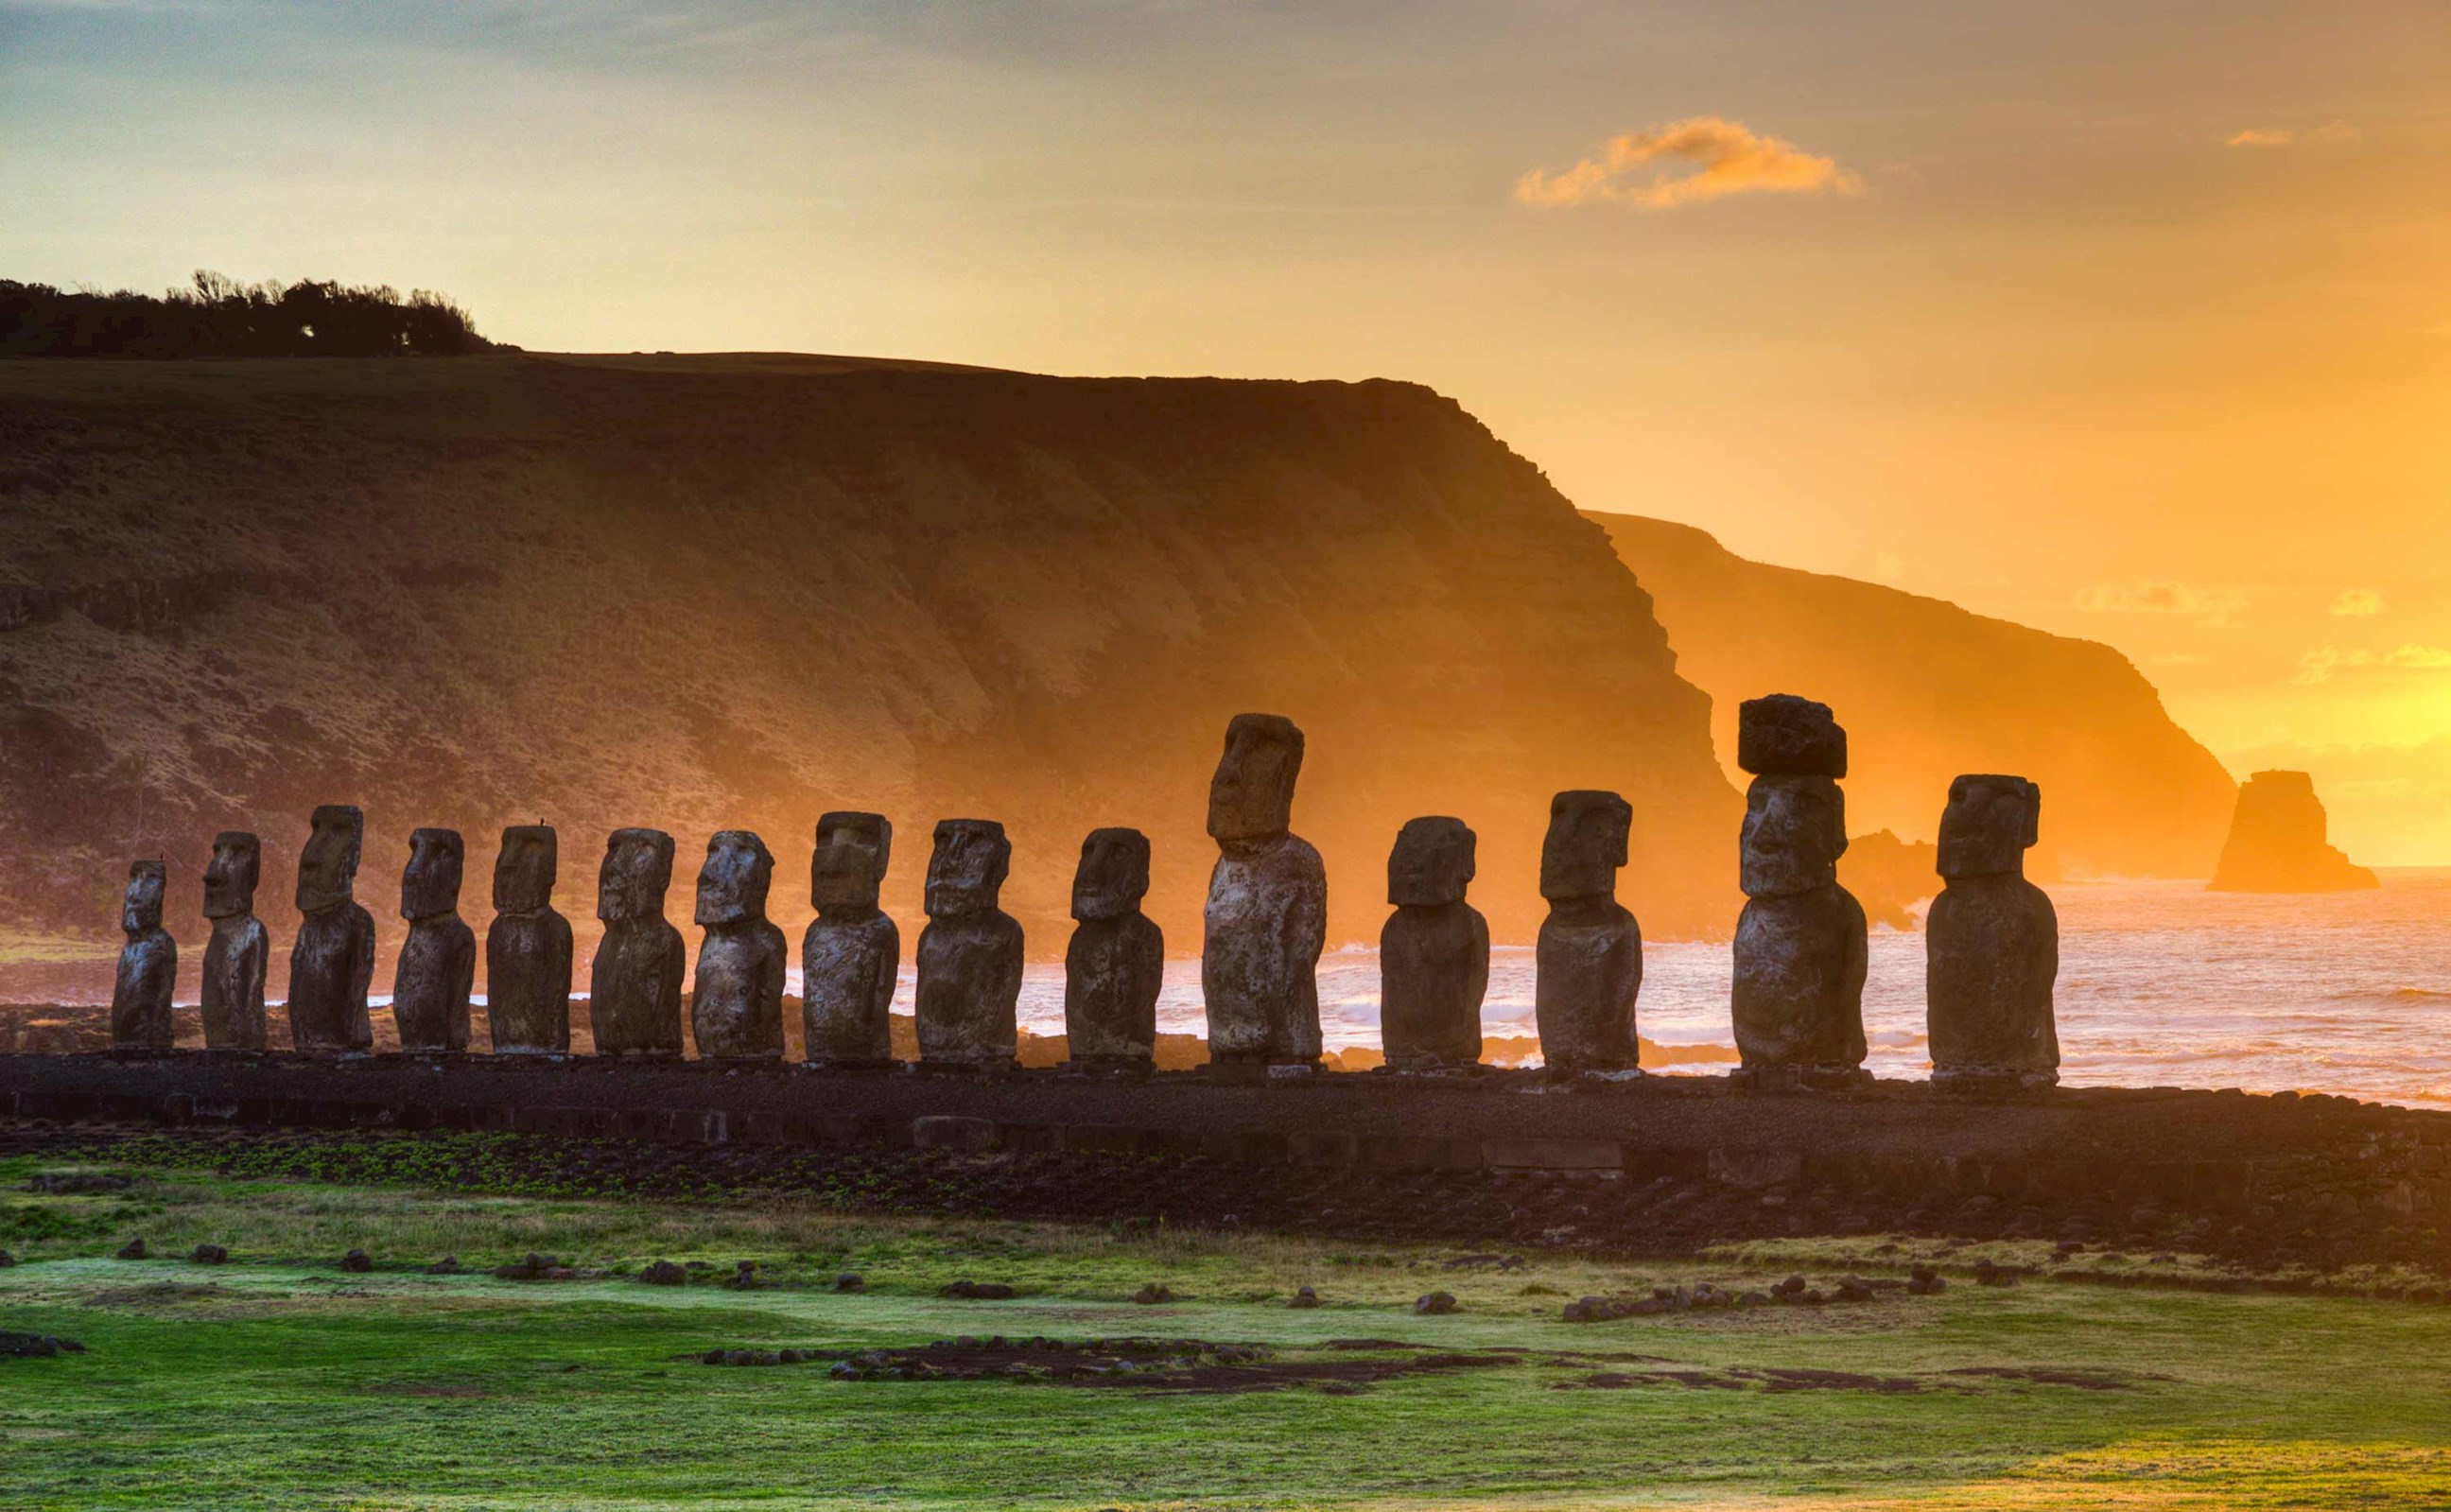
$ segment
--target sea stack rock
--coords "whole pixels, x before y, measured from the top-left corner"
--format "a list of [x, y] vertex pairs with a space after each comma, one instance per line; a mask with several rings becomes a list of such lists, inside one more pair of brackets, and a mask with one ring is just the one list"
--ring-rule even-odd
[[1847, 772], [1846, 736], [1827, 706], [1786, 694], [1745, 701], [1739, 709], [1739, 764], [1754, 775], [1742, 831], [1740, 885], [1748, 897], [1734, 941], [1734, 1027], [1745, 1076], [1756, 1086], [1843, 1086], [1865, 1080], [1861, 999], [1868, 965], [1867, 922], [1861, 907], [1836, 881], [1837, 860], [1846, 849], [1843, 795], [1835, 781]]
[[1937, 866], [1946, 885], [1931, 905], [1926, 927], [1928, 1031], [1934, 1082], [1982, 1086], [2042, 1086], [2056, 1083], [2059, 1056], [2053, 1010], [2053, 990], [2058, 961], [2056, 914], [2049, 896], [2023, 875], [2024, 854], [2038, 839], [2039, 788], [2014, 776], [1969, 775], [1954, 778], [1939, 831]]
[[493, 898], [496, 913], [486, 939], [488, 1019], [494, 1053], [566, 1055], [570, 1049], [570, 998], [575, 956], [572, 925], [550, 902], [558, 875], [558, 834], [551, 826], [538, 824], [505, 828], [494, 873]]
[[1598, 790], [1571, 790], [1555, 795], [1542, 852], [1540, 888], [1551, 908], [1537, 936], [1536, 1019], [1544, 1062], [1554, 1074], [1622, 1073], [1638, 1071], [1637, 1006], [1643, 972], [1638, 922], [1614, 896], [1618, 872], [1627, 863], [1632, 807], [1618, 794]]
[[812, 866], [812, 899], [819, 914], [806, 932], [803, 944], [803, 1011], [806, 1058], [813, 1063], [850, 1067], [882, 1067], [892, 1064], [891, 1011], [899, 965], [899, 929], [880, 906], [881, 886], [891, 858], [892, 826], [882, 815], [840, 810], [823, 815], [817, 824]]
[[2255, 773], [2239, 790], [2231, 828], [2209, 888], [2215, 892], [2294, 893], [2366, 890], [2381, 886], [2373, 871], [2357, 865], [2328, 843], [2328, 819], [2307, 772], [2270, 770]]
[[605, 929], [592, 964], [590, 1015], [597, 1054], [631, 1057], [677, 1057], [681, 1052], [681, 997], [687, 952], [680, 932], [663, 916], [676, 851], [672, 835], [647, 827], [613, 831], [599, 874], [598, 914]]
[[1388, 1065], [1399, 1071], [1478, 1066], [1482, 1051], [1480, 1013], [1489, 975], [1489, 935], [1485, 918], [1464, 899], [1476, 868], [1476, 835], [1461, 819], [1443, 816], [1411, 818], [1401, 830], [1388, 861], [1388, 899], [1395, 912], [1382, 928], [1382, 1042]]
[[217, 833], [205, 876], [205, 912], [213, 931], [206, 953], [201, 992], [201, 1013], [206, 1050], [261, 1052], [266, 1048], [265, 995], [269, 949], [267, 932], [251, 912], [261, 869], [261, 849], [258, 835], [245, 832]]
[[130, 1050], [169, 1051], [175, 1042], [172, 1004], [177, 956], [175, 941], [163, 926], [167, 868], [160, 860], [139, 860], [131, 864], [124, 895], [121, 927], [127, 938], [118, 961], [110, 1020], [113, 1048]]
[[723, 831], [713, 835], [697, 884], [695, 919], [704, 930], [692, 1000], [692, 1025], [698, 1055], [720, 1060], [778, 1060], [783, 1054], [781, 998], [785, 980], [787, 945], [782, 931], [765, 916], [775, 860], [761, 838], [750, 831]]
[[1207, 829], [1221, 848], [1206, 904], [1202, 975], [1211, 1058], [1220, 1063], [1316, 1065], [1323, 1050], [1315, 972], [1325, 936], [1326, 881], [1317, 850], [1290, 832], [1290, 809], [1304, 754], [1304, 735], [1288, 718], [1244, 713], [1230, 720], [1225, 750], [1212, 780]]
[[1000, 822], [973, 819], [946, 819], [935, 826], [924, 903], [930, 919], [916, 948], [915, 1028], [922, 1064], [999, 1069], [1012, 1067], [1017, 1057], [1016, 1008], [1025, 961], [1022, 927], [997, 906], [1010, 865], [1010, 846]]
[[397, 963], [392, 1010], [403, 1051], [458, 1052], [467, 1050], [476, 959], [476, 935], [457, 911], [464, 871], [464, 843], [459, 831], [422, 827], [412, 832], [410, 856], [402, 878], [401, 912], [410, 926]]
[[1100, 828], [1086, 836], [1073, 886], [1071, 914], [1078, 922], [1068, 948], [1065, 1011], [1069, 1060], [1077, 1065], [1137, 1068], [1151, 1065], [1155, 1036], [1155, 1005], [1163, 985], [1164, 941], [1160, 927], [1141, 911], [1149, 885], [1150, 845], [1143, 832], [1127, 828]]
[[300, 860], [295, 904], [304, 916], [291, 955], [287, 1004], [293, 1046], [301, 1052], [367, 1053], [373, 1045], [367, 996], [374, 968], [375, 937], [371, 914], [354, 900], [353, 888], [363, 845], [363, 813], [353, 805], [324, 805], [313, 811], [311, 835]]

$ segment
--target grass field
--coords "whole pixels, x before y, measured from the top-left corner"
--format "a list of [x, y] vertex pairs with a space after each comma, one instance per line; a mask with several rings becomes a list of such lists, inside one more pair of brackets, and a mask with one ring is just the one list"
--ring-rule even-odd
[[[131, 1167], [127, 1189], [68, 1196], [27, 1191], [29, 1177], [65, 1166], [0, 1160], [0, 1241], [21, 1263], [0, 1272], [0, 1327], [74, 1337], [87, 1354], [0, 1361], [0, 1507], [525, 1508], [1394, 1506], [2451, 1507], [2451, 1308], [2415, 1304], [2029, 1285], [1818, 1307], [1696, 1310], [1578, 1326], [1559, 1321], [1563, 1300], [1688, 1281], [1763, 1286], [1795, 1267], [1853, 1261], [1872, 1275], [1932, 1258], [1958, 1275], [1985, 1249], [1875, 1238], [1761, 1248], [1675, 1265], [1612, 1266], [1533, 1254], [1520, 1268], [1450, 1267], [1451, 1253], [1154, 1229], [853, 1217], [813, 1207], [478, 1197]], [[1270, 1367], [1413, 1363], [1422, 1373], [1372, 1383], [1313, 1378], [1261, 1391], [1192, 1392], [1102, 1381], [839, 1381], [828, 1363], [864, 1349], [986, 1335], [1160, 1336], [1265, 1345]], [[704, 1264], [677, 1289], [608, 1274], [538, 1283], [422, 1273], [443, 1253], [486, 1268], [543, 1249], [585, 1272], [628, 1271], [657, 1258]], [[711, 1367], [689, 1357], [714, 1347], [809, 1350], [814, 1364]], [[225, 1244], [229, 1265], [110, 1258], [140, 1234], [157, 1258]], [[955, 1301], [937, 1293], [956, 1278], [1013, 1285], [1013, 1301]], [[1415, 1316], [1412, 1300], [1437, 1288], [1460, 1299], [1452, 1316]], [[773, 1285], [740, 1292], [716, 1284], [744, 1258]], [[1127, 1300], [1147, 1282], [1166, 1283], [1180, 1300], [1149, 1307]], [[343, 1274], [336, 1259], [357, 1246], [377, 1261], [372, 1274]], [[863, 1272], [867, 1292], [833, 1293], [840, 1270]], [[1316, 1311], [1284, 1306], [1307, 1283], [1324, 1299]]]

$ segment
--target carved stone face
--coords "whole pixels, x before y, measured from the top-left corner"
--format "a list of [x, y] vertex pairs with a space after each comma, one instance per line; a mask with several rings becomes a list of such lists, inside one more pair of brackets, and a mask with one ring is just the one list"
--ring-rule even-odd
[[295, 902], [302, 913], [321, 913], [352, 902], [354, 878], [360, 861], [363, 822], [361, 809], [347, 805], [324, 805], [312, 812], [312, 832], [300, 859]]
[[1476, 872], [1476, 835], [1461, 820], [1441, 815], [1412, 818], [1402, 826], [1389, 858], [1389, 902], [1395, 906], [1437, 906], [1461, 901]]
[[1843, 779], [1848, 770], [1847, 736], [1827, 705], [1792, 695], [1778, 694], [1743, 701], [1739, 706], [1738, 762], [1740, 769], [1755, 776], [1814, 776]]
[[1212, 779], [1207, 824], [1208, 834], [1222, 844], [1259, 842], [1280, 837], [1289, 832], [1291, 804], [1304, 756], [1304, 734], [1288, 719], [1275, 716], [1242, 713], [1230, 721], [1224, 753]]
[[1740, 887], [1750, 897], [1795, 896], [1836, 883], [1836, 862], [1846, 849], [1843, 794], [1834, 781], [1825, 776], [1762, 776], [1751, 783], [1741, 842]]
[[464, 842], [459, 831], [438, 828], [421, 828], [412, 832], [410, 857], [403, 872], [401, 894], [401, 913], [404, 919], [434, 918], [456, 911], [463, 880]]
[[150, 933], [162, 927], [167, 873], [164, 863], [158, 860], [139, 860], [131, 863], [123, 904], [122, 930], [131, 938]]
[[494, 874], [493, 897], [496, 912], [505, 913], [534, 913], [548, 909], [558, 874], [558, 835], [550, 825], [511, 826], [504, 830]]
[[695, 919], [699, 926], [722, 926], [763, 917], [768, 899], [775, 859], [760, 837], [751, 831], [723, 831], [710, 837], [707, 858], [697, 880]]
[[1072, 892], [1071, 915], [1077, 920], [1123, 918], [1137, 911], [1149, 887], [1150, 845], [1144, 833], [1128, 828], [1103, 828], [1091, 831], [1085, 840]]
[[1571, 790], [1555, 795], [1542, 854], [1540, 890], [1543, 897], [1555, 901], [1613, 895], [1617, 872], [1627, 863], [1632, 806], [1616, 793], [1595, 790]]
[[256, 835], [245, 832], [222, 832], [215, 836], [212, 854], [205, 874], [205, 915], [209, 918], [244, 916], [251, 912], [260, 874], [260, 842]]
[[2024, 851], [2038, 841], [2039, 787], [2023, 777], [2002, 775], [1964, 775], [1953, 779], [1940, 826], [1937, 850], [1937, 871], [1946, 878], [2022, 874]]
[[1010, 866], [1010, 847], [1000, 822], [971, 819], [940, 820], [933, 831], [933, 848], [926, 883], [925, 909], [931, 918], [953, 918], [995, 909]]
[[661, 917], [674, 862], [675, 847], [671, 835], [655, 829], [630, 828], [613, 831], [599, 874], [598, 919], [608, 920], [642, 920]]
[[885, 815], [840, 810], [823, 815], [817, 824], [812, 866], [812, 901], [820, 910], [861, 910], [876, 908], [890, 858], [892, 827]]

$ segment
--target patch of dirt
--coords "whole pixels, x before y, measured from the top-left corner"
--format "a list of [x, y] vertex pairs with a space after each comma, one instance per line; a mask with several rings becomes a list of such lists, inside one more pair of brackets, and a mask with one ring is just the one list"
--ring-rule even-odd
[[1051, 1339], [963, 1338], [909, 1349], [875, 1349], [839, 1361], [829, 1372], [838, 1379], [864, 1381], [964, 1381], [995, 1379], [1203, 1395], [1233, 1394], [1306, 1387], [1333, 1394], [1352, 1394], [1382, 1381], [1520, 1364], [1520, 1354], [1510, 1352], [1430, 1353], [1393, 1341], [1338, 1340], [1332, 1348], [1407, 1351], [1395, 1359], [1285, 1360], [1265, 1346], [1184, 1339], [1096, 1339], [1076, 1343]]
[[2132, 1390], [2145, 1382], [2170, 1382], [2177, 1378], [2160, 1374], [2090, 1367], [2048, 1367], [1981, 1366], [1954, 1368], [1941, 1373], [1952, 1377], [1991, 1379], [2073, 1387], [2086, 1390], [2108, 1391]]
[[1915, 1378], [1814, 1369], [1763, 1367], [1735, 1367], [1716, 1371], [1707, 1369], [1605, 1372], [1588, 1376], [1565, 1388], [1618, 1389], [1654, 1385], [1673, 1385], [1688, 1389], [1755, 1390], [1771, 1393], [1804, 1391], [1854, 1391], [1886, 1394], [1912, 1394], [1926, 1389], [1926, 1383]]
[[168, 1282], [157, 1282], [138, 1286], [110, 1288], [96, 1292], [85, 1300], [85, 1306], [99, 1307], [137, 1307], [161, 1306], [224, 1298], [227, 1293], [217, 1284], [198, 1284]]

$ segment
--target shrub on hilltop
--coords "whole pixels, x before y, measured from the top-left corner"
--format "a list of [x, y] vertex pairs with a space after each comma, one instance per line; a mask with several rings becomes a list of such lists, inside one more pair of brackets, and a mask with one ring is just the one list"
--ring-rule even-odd
[[345, 285], [332, 281], [243, 285], [215, 272], [198, 270], [190, 285], [152, 296], [127, 290], [105, 292], [0, 280], [0, 355], [28, 357], [197, 359], [204, 358], [453, 356], [500, 349], [478, 334], [469, 313], [443, 294], [416, 289], [404, 298], [389, 285]]

